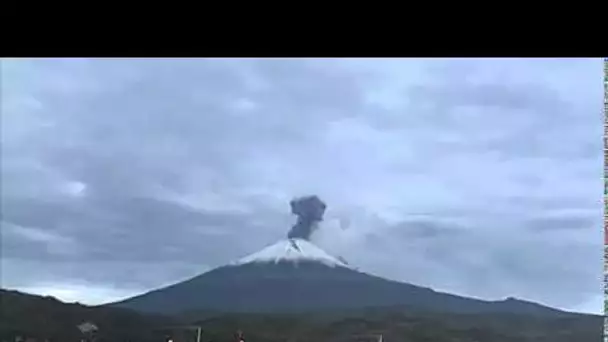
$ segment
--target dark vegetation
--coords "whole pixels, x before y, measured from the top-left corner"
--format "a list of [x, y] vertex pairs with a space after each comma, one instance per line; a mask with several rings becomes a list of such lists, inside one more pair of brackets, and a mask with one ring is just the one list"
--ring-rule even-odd
[[0, 290], [0, 337], [2, 341], [14, 341], [16, 336], [29, 337], [44, 341], [46, 338], [51, 342], [65, 342], [80, 341], [82, 335], [76, 326], [89, 320], [99, 327], [99, 339], [105, 341], [121, 341], [128, 342], [162, 340], [162, 333], [156, 329], [172, 324], [174, 320], [169, 318], [149, 315], [144, 316], [131, 310], [97, 307], [91, 307], [78, 304], [66, 304], [52, 297], [45, 297], [30, 295], [15, 291]]
[[188, 313], [173, 317], [145, 315], [129, 310], [104, 307], [90, 307], [77, 304], [66, 304], [50, 297], [35, 296], [12, 291], [0, 290], [0, 338], [4, 341], [14, 341], [15, 336], [33, 337], [39, 340], [47, 339], [51, 342], [76, 342], [82, 337], [76, 326], [85, 321], [93, 322], [100, 328], [96, 339], [101, 342], [132, 342], [163, 341], [171, 335], [175, 342], [194, 342], [196, 334], [194, 330], [177, 329], [186, 325], [200, 325], [203, 331], [202, 342], [234, 342], [236, 330], [243, 330], [247, 342], [334, 342], [376, 342], [375, 335], [382, 334], [386, 342], [400, 341], [423, 342], [526, 342], [594, 342], [602, 340], [603, 318], [598, 316], [569, 314], [555, 317], [506, 314], [447, 314], [411, 312], [400, 307], [336, 312], [285, 314], [248, 314]]

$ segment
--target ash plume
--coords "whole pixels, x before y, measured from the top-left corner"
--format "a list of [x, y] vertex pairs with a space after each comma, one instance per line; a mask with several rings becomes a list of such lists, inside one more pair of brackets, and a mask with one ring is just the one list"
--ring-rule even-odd
[[292, 213], [297, 216], [297, 222], [291, 229], [288, 234], [288, 239], [297, 238], [309, 240], [314, 231], [318, 228], [318, 223], [323, 220], [323, 215], [327, 205], [315, 195], [298, 198], [291, 200], [290, 203]]

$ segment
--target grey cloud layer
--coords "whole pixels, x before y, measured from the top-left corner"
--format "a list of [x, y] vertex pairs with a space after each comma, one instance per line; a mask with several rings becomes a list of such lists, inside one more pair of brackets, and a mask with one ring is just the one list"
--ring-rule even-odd
[[[292, 223], [288, 203], [291, 196], [316, 192], [328, 203], [327, 227], [317, 233], [319, 244], [374, 273], [466, 294], [490, 298], [515, 295], [569, 308], [599, 293], [601, 250], [601, 60], [347, 60], [58, 60], [2, 61], [2, 146], [2, 255], [5, 268], [29, 273], [3, 272], [3, 286], [28, 286], [41, 282], [85, 282], [118, 287], [149, 288], [191, 275], [256, 250], [284, 236]], [[347, 229], [331, 227], [336, 220], [340, 220]]]

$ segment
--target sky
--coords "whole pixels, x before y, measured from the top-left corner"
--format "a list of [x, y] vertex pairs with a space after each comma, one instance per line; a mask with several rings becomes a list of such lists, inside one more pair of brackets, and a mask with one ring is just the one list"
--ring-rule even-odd
[[494, 300], [515, 297], [569, 310], [597, 313], [603, 308], [602, 281], [602, 60], [594, 59], [3, 59], [1, 66], [1, 210], [1, 286], [88, 304], [105, 303], [183, 280], [242, 257], [284, 238], [295, 219], [290, 213], [289, 199], [315, 193], [327, 203], [325, 219], [311, 241], [368, 273], [461, 295]]

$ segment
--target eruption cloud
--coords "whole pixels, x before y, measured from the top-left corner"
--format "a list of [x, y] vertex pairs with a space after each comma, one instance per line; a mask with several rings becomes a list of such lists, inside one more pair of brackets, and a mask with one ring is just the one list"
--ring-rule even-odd
[[288, 239], [298, 238], [306, 240], [310, 240], [313, 233], [318, 227], [318, 223], [323, 220], [323, 216], [327, 205], [315, 195], [297, 198], [290, 201], [291, 212], [297, 216], [297, 222], [291, 229], [288, 234]]

